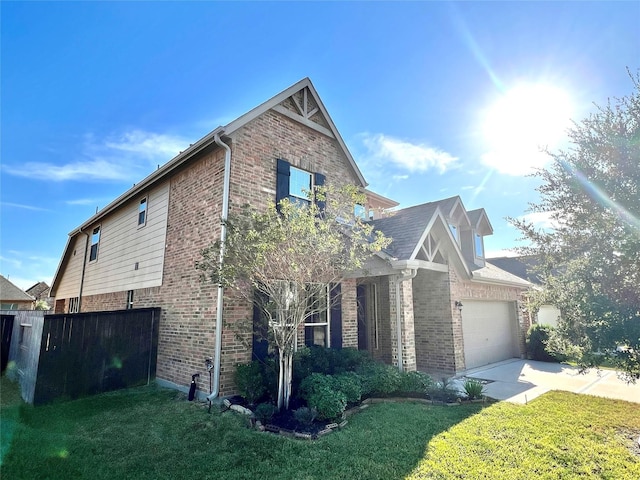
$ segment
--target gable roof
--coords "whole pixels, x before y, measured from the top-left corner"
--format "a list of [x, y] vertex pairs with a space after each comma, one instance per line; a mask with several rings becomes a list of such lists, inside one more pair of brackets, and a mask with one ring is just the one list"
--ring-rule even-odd
[[[267, 111], [272, 109], [303, 124], [335, 139], [343, 152], [355, 176], [362, 187], [366, 187], [367, 183], [326, 109], [310, 79], [306, 77], [224, 126], [219, 126], [170, 160], [110, 203], [75, 229], [69, 233], [64, 252], [53, 279], [51, 290], [53, 296], [57, 288], [62, 267], [70, 255], [71, 239], [93, 225], [125, 203], [138, 196], [145, 190], [163, 180], [180, 167], [191, 160], [196, 154], [215, 144], [215, 136], [228, 136]], [[300, 112], [299, 114], [285, 108], [281, 104], [288, 99], [301, 92], [303, 104], [293, 98], [292, 103]], [[312, 121], [318, 115], [322, 115], [323, 125]]]
[[22, 302], [33, 301], [34, 299], [32, 296], [26, 293], [11, 282], [7, 279], [4, 276], [0, 275], [0, 300], [5, 301], [11, 301]]
[[397, 260], [402, 261], [411, 261], [416, 259], [417, 255], [429, 232], [439, 230], [440, 236], [445, 235], [450, 241], [451, 247], [449, 251], [454, 253], [452, 260], [465, 272], [469, 279], [485, 282], [497, 283], [522, 287], [531, 287], [529, 281], [505, 271], [494, 265], [487, 265], [480, 267], [465, 259], [459, 245], [455, 240], [447, 224], [450, 220], [455, 221], [461, 220], [463, 226], [476, 229], [480, 234], [491, 234], [493, 230], [484, 209], [478, 209], [467, 212], [459, 196], [455, 196], [445, 199], [409, 207], [395, 211], [390, 216], [370, 221], [375, 230], [380, 230], [385, 236], [393, 238], [391, 244], [387, 247], [386, 252]]
[[482, 235], [489, 235], [493, 233], [493, 229], [487, 215], [485, 210], [482, 208], [471, 211], [468, 211], [467, 213], [470, 223], [471, 228], [475, 229], [478, 234]]
[[432, 202], [405, 208], [394, 212], [390, 216], [371, 221], [375, 230], [381, 231], [388, 237], [392, 238], [391, 244], [387, 247], [386, 251], [393, 256], [400, 260], [410, 260], [425, 231], [425, 229], [430, 223], [434, 215], [438, 209], [438, 202]]
[[27, 288], [26, 293], [36, 298], [36, 299], [41, 295], [44, 293], [48, 294], [49, 290], [49, 286], [44, 282], [42, 281], [37, 283], [28, 289]]

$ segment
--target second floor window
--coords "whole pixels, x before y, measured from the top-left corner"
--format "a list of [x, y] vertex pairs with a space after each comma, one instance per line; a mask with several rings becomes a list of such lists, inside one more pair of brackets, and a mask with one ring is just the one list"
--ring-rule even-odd
[[99, 243], [100, 239], [100, 226], [94, 228], [91, 238], [91, 242], [90, 255], [89, 261], [93, 261], [97, 260]]
[[146, 224], [147, 214], [147, 210], [148, 202], [147, 204], [147, 199], [146, 197], [141, 200], [140, 200], [138, 216], [138, 226], [143, 226]]
[[484, 255], [483, 240], [482, 236], [476, 233], [474, 236], [475, 248], [475, 253], [476, 257], [483, 257]]
[[289, 194], [292, 201], [297, 201], [302, 200], [309, 203], [312, 186], [312, 173], [290, 166], [290, 175]]

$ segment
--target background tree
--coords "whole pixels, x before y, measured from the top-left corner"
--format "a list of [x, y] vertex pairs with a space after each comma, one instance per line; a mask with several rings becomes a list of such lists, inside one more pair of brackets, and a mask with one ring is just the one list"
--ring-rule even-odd
[[220, 242], [216, 242], [202, 252], [202, 259], [195, 265], [211, 280], [233, 290], [260, 309], [268, 323], [270, 335], [277, 352], [279, 363], [278, 390], [278, 408], [288, 408], [291, 393], [292, 361], [298, 328], [309, 319], [327, 310], [330, 306], [332, 296], [328, 293], [330, 286], [341, 281], [346, 273], [362, 268], [369, 257], [390, 243], [380, 232], [373, 234], [372, 227], [354, 214], [356, 204], [364, 204], [364, 197], [353, 185], [337, 189], [319, 187], [314, 193], [314, 201], [292, 202], [285, 198], [278, 206], [271, 205], [265, 210], [258, 211], [248, 205], [228, 217], [223, 265], [219, 265]]
[[[555, 345], [562, 353], [571, 355], [585, 366], [595, 365], [607, 351], [631, 382], [640, 377], [640, 75], [630, 74], [635, 91], [629, 96], [612, 100], [569, 130], [570, 149], [551, 154], [552, 162], [550, 167], [535, 174], [543, 180], [540, 188], [541, 202], [531, 205], [531, 212], [547, 212], [555, 227], [550, 231], [537, 230], [532, 224], [515, 219], [509, 219], [533, 245], [522, 252], [537, 255], [541, 261], [538, 270], [546, 287], [539, 296], [537, 303], [551, 302], [560, 308], [562, 319]], [[627, 351], [615, 352], [616, 346], [627, 346]]]

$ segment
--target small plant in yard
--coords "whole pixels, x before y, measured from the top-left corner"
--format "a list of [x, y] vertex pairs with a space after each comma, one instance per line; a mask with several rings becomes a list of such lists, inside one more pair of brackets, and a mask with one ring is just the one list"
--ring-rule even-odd
[[443, 377], [441, 382], [435, 382], [432, 386], [428, 387], [426, 392], [428, 397], [432, 400], [437, 401], [448, 403], [454, 402], [458, 399], [459, 395], [458, 391], [450, 386], [449, 379]]
[[317, 416], [317, 412], [315, 408], [302, 407], [294, 411], [294, 418], [299, 422], [304, 425], [311, 425]]
[[260, 403], [256, 408], [254, 414], [257, 421], [258, 419], [261, 423], [266, 424], [270, 422], [277, 409], [274, 404], [268, 403]]
[[431, 377], [426, 373], [415, 371], [411, 371], [409, 372], [402, 372], [400, 375], [399, 393], [409, 395], [415, 394], [416, 395], [424, 396], [427, 390], [433, 383]]
[[267, 393], [267, 388], [264, 381], [262, 365], [257, 361], [253, 361], [245, 364], [238, 364], [235, 373], [235, 381], [239, 392], [246, 400], [249, 404], [254, 405], [262, 397]]
[[463, 385], [465, 390], [470, 400], [482, 398], [484, 391], [484, 385], [479, 381], [475, 379], [467, 379]]

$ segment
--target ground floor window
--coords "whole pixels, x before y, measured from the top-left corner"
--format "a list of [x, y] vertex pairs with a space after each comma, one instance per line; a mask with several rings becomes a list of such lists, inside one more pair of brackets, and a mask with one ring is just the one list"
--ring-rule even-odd
[[330, 347], [330, 323], [331, 315], [329, 301], [330, 296], [329, 285], [322, 292], [309, 298], [309, 311], [314, 313], [305, 320], [305, 345], [310, 346], [314, 346]]

